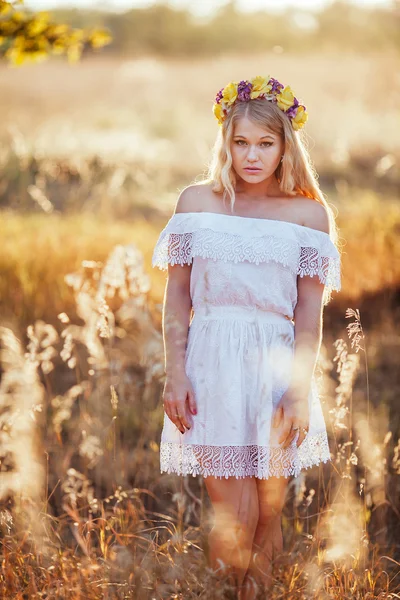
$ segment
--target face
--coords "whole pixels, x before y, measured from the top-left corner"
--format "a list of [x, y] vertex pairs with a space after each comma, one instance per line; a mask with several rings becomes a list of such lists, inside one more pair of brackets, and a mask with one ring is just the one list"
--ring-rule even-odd
[[233, 167], [238, 175], [244, 180], [249, 183], [259, 183], [274, 174], [275, 170], [279, 165], [284, 148], [281, 137], [260, 127], [251, 121], [247, 117], [243, 117], [237, 122], [231, 144], [231, 151], [233, 163]]

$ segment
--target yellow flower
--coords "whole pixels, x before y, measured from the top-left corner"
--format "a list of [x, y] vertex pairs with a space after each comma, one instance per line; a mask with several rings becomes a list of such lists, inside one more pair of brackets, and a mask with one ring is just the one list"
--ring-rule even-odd
[[290, 87], [291, 86], [286, 86], [282, 92], [276, 96], [277, 102], [278, 107], [285, 112], [294, 105], [294, 94]]
[[224, 116], [223, 114], [223, 110], [221, 105], [222, 104], [214, 103], [213, 108], [213, 113], [220, 123], [222, 121]]
[[34, 37], [43, 33], [48, 27], [49, 13], [45, 12], [42, 12], [37, 14], [35, 18], [27, 25], [27, 32], [30, 37]]
[[257, 98], [262, 94], [269, 94], [273, 86], [268, 84], [270, 76], [265, 77], [265, 78], [261, 76], [257, 76], [251, 80], [253, 87], [252, 91], [250, 95], [251, 99]]
[[308, 119], [308, 114], [305, 110], [303, 106], [299, 106], [297, 110], [296, 116], [292, 119], [292, 125], [295, 130], [301, 129], [304, 126]]
[[89, 37], [89, 41], [93, 48], [102, 48], [102, 47], [111, 43], [112, 39], [111, 35], [105, 30], [95, 30]]
[[230, 105], [234, 103], [237, 97], [237, 83], [235, 82], [231, 82], [224, 88], [223, 93], [223, 100], [226, 104]]

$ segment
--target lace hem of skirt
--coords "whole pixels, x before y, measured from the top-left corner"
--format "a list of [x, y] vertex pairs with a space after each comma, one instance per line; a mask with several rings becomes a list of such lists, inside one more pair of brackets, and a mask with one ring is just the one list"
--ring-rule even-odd
[[234, 477], [238, 479], [252, 476], [262, 479], [267, 479], [272, 476], [277, 477], [297, 477], [301, 471], [321, 463], [325, 463], [331, 458], [326, 430], [312, 435], [308, 434], [298, 449], [294, 441], [288, 449], [257, 445], [235, 446], [217, 446], [190, 444], [182, 444], [162, 441], [160, 445], [160, 472], [174, 473], [180, 475], [200, 475], [204, 477], [211, 476], [222, 478]]

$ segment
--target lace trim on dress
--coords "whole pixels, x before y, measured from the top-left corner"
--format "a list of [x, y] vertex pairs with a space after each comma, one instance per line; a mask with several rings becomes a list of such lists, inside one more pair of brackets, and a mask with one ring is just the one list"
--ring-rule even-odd
[[[235, 221], [233, 226], [214, 222], [210, 217], [213, 213], [196, 213], [188, 217], [188, 213], [175, 213], [161, 232], [153, 252], [152, 265], [166, 270], [169, 264], [191, 264], [194, 256], [218, 260], [238, 262], [246, 260], [257, 264], [268, 261], [274, 261], [282, 264], [301, 277], [317, 275], [321, 283], [325, 283], [327, 295], [333, 290], [339, 291], [341, 287], [340, 254], [327, 233], [292, 223], [262, 219], [243, 219], [240, 223], [240, 231], [238, 231], [238, 222]], [[232, 219], [231, 215], [216, 215], [225, 217]], [[199, 215], [196, 220], [195, 215]]]
[[331, 458], [326, 430], [312, 435], [308, 434], [298, 449], [294, 442], [288, 449], [276, 447], [252, 445], [242, 446], [216, 446], [189, 444], [183, 444], [168, 442], [160, 442], [160, 468], [161, 472], [175, 473], [179, 475], [200, 475], [204, 477], [211, 476], [223, 478], [233, 477], [240, 478], [254, 476], [261, 479], [266, 479], [272, 476], [279, 477], [298, 476], [302, 470], [309, 468], [322, 462], [326, 463]]

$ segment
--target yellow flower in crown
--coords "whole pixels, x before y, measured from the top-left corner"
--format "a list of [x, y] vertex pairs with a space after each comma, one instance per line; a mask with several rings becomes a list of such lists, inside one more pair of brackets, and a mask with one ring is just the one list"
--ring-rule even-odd
[[223, 101], [228, 105], [230, 105], [234, 103], [237, 98], [238, 92], [237, 82], [231, 82], [223, 89], [222, 96]]
[[257, 76], [251, 80], [252, 86], [252, 90], [250, 94], [250, 98], [253, 99], [258, 98], [262, 94], [270, 94], [272, 88], [272, 84], [269, 84], [270, 77], [268, 75], [267, 77]]
[[292, 120], [292, 125], [295, 130], [301, 129], [304, 126], [308, 119], [308, 114], [306, 111], [304, 106], [300, 105], [297, 110], [297, 114], [296, 115]]
[[218, 121], [222, 121], [223, 117], [224, 117], [223, 112], [222, 104], [214, 103], [213, 108], [213, 112]]
[[283, 91], [276, 96], [277, 104], [279, 108], [285, 112], [293, 106], [295, 102], [294, 94], [290, 87], [291, 86], [286, 86]]

